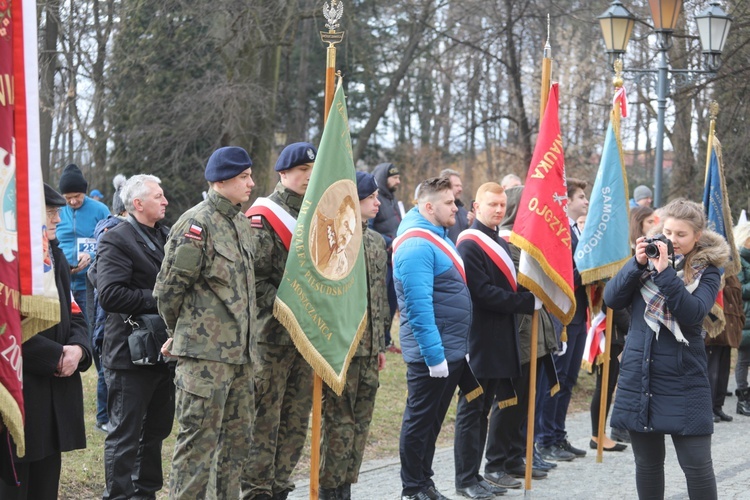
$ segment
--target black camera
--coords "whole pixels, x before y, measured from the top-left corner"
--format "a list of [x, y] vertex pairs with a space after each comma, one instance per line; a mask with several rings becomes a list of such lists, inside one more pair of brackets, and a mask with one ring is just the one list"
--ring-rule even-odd
[[645, 239], [645, 242], [647, 245], [645, 249], [645, 253], [648, 258], [658, 258], [660, 254], [659, 248], [655, 242], [660, 241], [667, 245], [668, 252], [668, 256], [674, 254], [674, 248], [672, 242], [663, 234], [658, 234], [653, 237]]

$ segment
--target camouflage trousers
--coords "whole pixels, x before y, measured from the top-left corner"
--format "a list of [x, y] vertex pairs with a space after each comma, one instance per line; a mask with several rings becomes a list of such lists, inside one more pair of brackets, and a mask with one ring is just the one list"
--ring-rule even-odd
[[306, 438], [312, 402], [312, 369], [293, 345], [280, 345], [257, 343], [254, 379], [255, 385], [255, 408], [250, 455], [242, 474], [242, 499], [251, 499], [263, 494], [275, 496], [294, 489], [294, 483], [290, 481], [290, 477], [300, 457]]
[[370, 424], [372, 419], [376, 395], [379, 385], [378, 356], [354, 357], [348, 369], [345, 388], [341, 396], [337, 396], [328, 386], [324, 384], [323, 425], [321, 449], [320, 488], [335, 488], [345, 483], [357, 483]]
[[170, 482], [170, 499], [215, 499], [238, 498], [240, 490], [239, 472], [247, 460], [251, 439], [250, 431], [253, 415], [253, 372], [251, 363], [239, 365], [190, 358], [180, 357], [175, 372], [176, 398], [176, 416], [179, 426], [172, 463]]

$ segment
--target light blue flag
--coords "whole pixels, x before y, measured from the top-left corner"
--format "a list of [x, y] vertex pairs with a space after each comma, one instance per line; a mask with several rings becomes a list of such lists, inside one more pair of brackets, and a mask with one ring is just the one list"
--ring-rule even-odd
[[621, 145], [618, 140], [619, 120], [613, 112], [606, 136], [599, 168], [591, 195], [588, 215], [574, 255], [576, 265], [584, 284], [611, 278], [631, 256], [631, 249], [629, 241], [629, 221], [628, 190]]

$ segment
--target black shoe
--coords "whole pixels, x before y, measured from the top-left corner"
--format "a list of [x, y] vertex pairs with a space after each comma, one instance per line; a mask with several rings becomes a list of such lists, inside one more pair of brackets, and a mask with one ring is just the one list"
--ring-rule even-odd
[[566, 439], [557, 444], [562, 449], [571, 453], [577, 457], [583, 457], [588, 453], [584, 450], [576, 448]]
[[108, 423], [102, 423], [98, 422], [95, 424], [95, 428], [100, 431], [106, 434], [108, 434], [109, 430]]
[[[514, 467], [506, 468], [506, 472], [511, 476], [521, 478], [525, 478], [526, 469], [524, 465]], [[542, 479], [547, 477], [548, 473], [544, 471], [537, 469], [532, 466], [532, 471], [531, 475], [532, 479]]]
[[338, 488], [320, 488], [319, 493], [319, 500], [340, 500], [341, 497], [338, 494]]
[[494, 496], [499, 496], [503, 495], [507, 492], [506, 488], [494, 485], [483, 479], [478, 482], [479, 487], [480, 486], [490, 493]]
[[538, 450], [543, 459], [547, 461], [571, 461], [575, 459], [576, 455], [563, 449], [557, 445], [553, 445], [549, 447], [538, 447]]
[[426, 493], [431, 500], [450, 500], [437, 490], [437, 489], [434, 485], [427, 488]]
[[512, 477], [503, 471], [497, 472], [485, 472], [484, 477], [486, 481], [492, 484], [503, 488], [514, 489], [521, 488], [522, 482]]
[[612, 427], [610, 435], [612, 439], [618, 442], [627, 443], [631, 443], [629, 432], [624, 429]]
[[[603, 451], [624, 451], [627, 447], [627, 445], [620, 443], [614, 443], [616, 444], [609, 448], [603, 446]], [[589, 445], [591, 449], [596, 450], [597, 448], [597, 444], [594, 440], [590, 440], [590, 441]]]
[[717, 414], [714, 414], [713, 417], [713, 421], [714, 423], [718, 423], [722, 420], [721, 419]]
[[419, 491], [419, 492], [413, 495], [403, 495], [401, 496], [401, 500], [431, 500], [431, 498], [427, 493], [426, 491]]
[[733, 421], [733, 417], [724, 413], [722, 409], [721, 409], [714, 410], [714, 412], [715, 417], [719, 417], [721, 421], [729, 422]]
[[537, 468], [541, 470], [547, 471], [551, 470], [557, 466], [557, 464], [550, 462], [545, 461], [541, 456], [541, 455], [534, 446], [533, 455], [533, 468]]
[[494, 497], [494, 495], [478, 484], [476, 484], [463, 488], [456, 488], [456, 493], [461, 496], [472, 499], [479, 500], [486, 500]]

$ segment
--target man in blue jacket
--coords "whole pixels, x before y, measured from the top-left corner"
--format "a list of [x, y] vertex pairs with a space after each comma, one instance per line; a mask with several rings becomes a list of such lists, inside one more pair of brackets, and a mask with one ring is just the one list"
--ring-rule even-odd
[[431, 477], [436, 440], [452, 397], [468, 366], [466, 359], [468, 334], [470, 329], [472, 305], [461, 258], [447, 235], [447, 229], [455, 224], [456, 207], [450, 181], [446, 178], [432, 178], [423, 182], [419, 189], [418, 206], [409, 211], [400, 225], [393, 246], [394, 281], [401, 315], [400, 338], [404, 359], [407, 365], [407, 380], [408, 396], [401, 429], [400, 450], [402, 489], [402, 500], [414, 499], [421, 500], [446, 498], [436, 490]]

